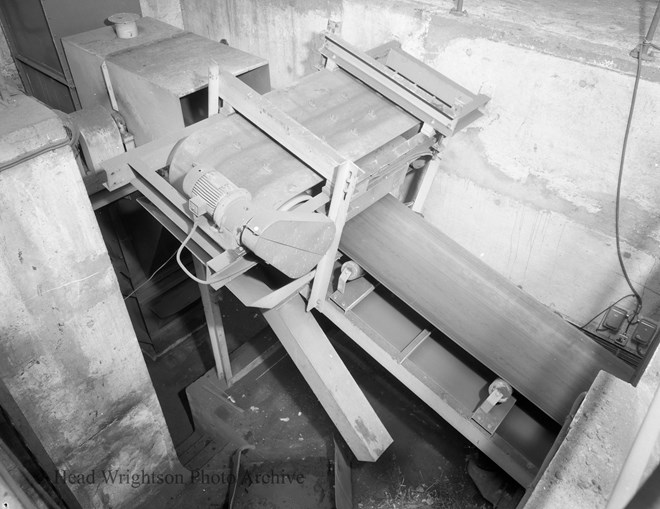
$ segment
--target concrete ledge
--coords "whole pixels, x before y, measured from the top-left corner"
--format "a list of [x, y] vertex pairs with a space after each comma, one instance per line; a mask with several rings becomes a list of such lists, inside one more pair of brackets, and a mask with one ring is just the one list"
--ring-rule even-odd
[[0, 116], [2, 120], [0, 124], [0, 165], [32, 151], [37, 150], [45, 146], [67, 140], [67, 135], [61, 120], [56, 113], [35, 99], [22, 94], [10, 96], [6, 104], [0, 103]]
[[586, 396], [569, 427], [566, 437], [532, 491], [519, 507], [530, 509], [555, 507], [589, 509], [602, 509], [606, 505], [623, 464], [649, 404], [645, 397], [640, 398], [636, 388], [604, 372], [600, 372]]

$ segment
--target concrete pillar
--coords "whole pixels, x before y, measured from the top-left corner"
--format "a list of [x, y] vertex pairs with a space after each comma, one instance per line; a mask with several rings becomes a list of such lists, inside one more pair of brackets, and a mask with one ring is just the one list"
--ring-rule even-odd
[[[0, 402], [65, 500], [71, 507], [139, 507], [154, 492], [141, 476], [139, 485], [104, 479], [112, 470], [124, 474], [168, 474], [180, 469], [161, 410], [133, 330], [108, 255], [70, 147], [64, 146], [0, 171], [0, 340]], [[57, 115], [32, 98], [16, 95], [7, 106], [0, 106], [0, 166], [23, 154], [66, 140], [66, 132]]]

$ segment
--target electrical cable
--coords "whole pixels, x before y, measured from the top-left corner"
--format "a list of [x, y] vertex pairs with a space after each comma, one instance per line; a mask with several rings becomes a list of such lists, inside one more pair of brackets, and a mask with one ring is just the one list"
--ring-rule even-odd
[[288, 211], [299, 205], [308, 201], [313, 197], [307, 194], [301, 194], [290, 199], [280, 206], [277, 210], [283, 212]]
[[222, 277], [210, 278], [207, 280], [202, 280], [196, 277], [191, 273], [189, 271], [181, 261], [181, 255], [185, 247], [192, 237], [200, 223], [194, 221], [190, 231], [177, 250], [160, 266], [153, 272], [149, 278], [142, 283], [123, 299], [125, 301], [136, 293], [146, 284], [153, 279], [157, 273], [161, 271], [172, 259], [176, 257], [177, 263], [187, 276], [199, 284], [209, 285], [219, 281], [228, 276], [224, 273]]
[[235, 461], [234, 470], [233, 486], [228, 506], [228, 509], [233, 509], [234, 500], [236, 492], [237, 487], [239, 483], [239, 479], [240, 467], [241, 456], [244, 451], [253, 450], [255, 449], [255, 446], [251, 444], [246, 444], [239, 447], [235, 452], [236, 457]]
[[0, 165], [0, 172], [7, 170], [39, 156], [48, 152], [54, 150], [67, 146], [75, 146], [78, 142], [79, 138], [79, 134], [75, 126], [67, 114], [58, 110], [52, 110], [61, 119], [66, 135], [66, 139], [51, 143], [50, 144], [17, 157]]
[[157, 273], [163, 269], [176, 255], [176, 250], [167, 260], [152, 273], [150, 277], [143, 282], [130, 293], [126, 296], [122, 299], [125, 301], [136, 293], [145, 285], [153, 279]]
[[233, 509], [234, 500], [238, 483], [239, 482], [238, 477], [240, 470], [240, 466], [241, 450], [239, 449], [237, 453], [237, 458], [235, 467], [234, 482], [231, 495], [229, 502], [228, 509]]
[[[615, 235], [617, 256], [622, 273], [632, 293], [623, 297], [601, 312], [579, 328], [583, 330], [587, 325], [604, 313], [608, 311], [619, 302], [629, 297], [635, 297], [637, 304], [632, 317], [628, 318], [628, 324], [626, 328], [626, 333], [641, 311], [643, 304], [642, 297], [634, 287], [627, 272], [621, 251], [620, 224], [620, 213], [621, 191], [626, 152], [634, 113], [641, 74], [642, 64], [642, 56], [644, 52], [644, 46], [647, 45], [655, 48], [656, 46], [645, 39], [637, 55], [637, 64], [632, 96], [624, 136], [621, 153], [617, 183], [615, 206]], [[660, 2], [657, 8], [660, 9]]]
[[69, 146], [73, 143], [73, 139], [67, 131], [67, 137], [63, 140], [45, 146], [39, 149], [29, 152], [0, 165], [0, 172], [7, 170], [39, 156], [46, 153], [64, 147]]
[[642, 308], [642, 298], [633, 285], [627, 272], [621, 251], [620, 242], [620, 212], [621, 190], [626, 151], [635, 107], [639, 83], [640, 82], [642, 63], [642, 52], [640, 51], [637, 57], [637, 66], [635, 79], [632, 96], [621, 153], [617, 185], [615, 207], [615, 234], [617, 257], [624, 277], [628, 285], [637, 301], [637, 305], [633, 315], [633, 319], [637, 317]]
[[624, 334], [627, 336], [629, 330], [632, 325], [636, 325], [641, 321], [637, 320], [633, 321], [634, 317], [634, 316], [631, 318], [627, 318], [626, 320], [628, 323], [625, 329]]
[[604, 309], [594, 316], [584, 324], [582, 326], [578, 326], [578, 329], [583, 330], [585, 330], [585, 327], [591, 323], [596, 319], [602, 315], [607, 312], [613, 307], [625, 299], [630, 297], [634, 297], [635, 295], [631, 293], [632, 294], [628, 294], [621, 298], [616, 301]]
[[660, 16], [660, 2], [659, 2], [654, 14], [653, 20], [647, 34], [639, 48], [636, 55], [637, 63], [632, 96], [624, 136], [621, 153], [617, 183], [615, 206], [615, 232], [616, 248], [619, 264], [626, 282], [632, 293], [625, 296], [615, 302], [596, 315], [583, 325], [578, 328], [582, 330], [593, 321], [604, 313], [608, 312], [614, 305], [629, 297], [635, 297], [636, 301], [635, 311], [631, 317], [627, 317], [628, 324], [625, 331], [626, 335], [631, 326], [639, 322], [637, 319], [643, 307], [643, 301], [642, 297], [634, 287], [627, 272], [621, 251], [620, 226], [620, 213], [621, 191], [626, 152], [633, 118], [641, 75], [643, 56], [646, 52], [647, 47], [651, 47], [656, 49], [660, 49], [659, 47], [651, 42], [653, 38]]
[[203, 280], [196, 277], [185, 267], [181, 260], [181, 255], [185, 247], [192, 237], [199, 225], [198, 220], [195, 220], [190, 231], [176, 252], [176, 260], [183, 272], [191, 279], [199, 284], [206, 285], [210, 285], [216, 283], [224, 279], [229, 276], [223, 273], [222, 275]]

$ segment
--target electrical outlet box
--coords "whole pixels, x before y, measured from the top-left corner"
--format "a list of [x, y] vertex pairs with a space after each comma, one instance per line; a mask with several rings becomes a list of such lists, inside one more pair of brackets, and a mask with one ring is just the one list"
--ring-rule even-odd
[[641, 318], [633, 334], [633, 340], [640, 344], [645, 345], [649, 344], [655, 335], [658, 327], [656, 323], [649, 320], [645, 318]]
[[627, 311], [621, 308], [614, 306], [612, 306], [608, 311], [604, 318], [601, 327], [616, 333], [621, 327], [624, 321], [627, 317]]

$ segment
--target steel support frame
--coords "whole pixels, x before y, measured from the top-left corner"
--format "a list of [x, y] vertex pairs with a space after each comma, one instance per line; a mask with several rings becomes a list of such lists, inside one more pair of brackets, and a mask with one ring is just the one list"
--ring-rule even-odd
[[[331, 184], [337, 176], [341, 164], [355, 164], [340, 154], [332, 147], [304, 126], [285, 113], [280, 110], [265, 97], [260, 95], [228, 72], [221, 72], [219, 78], [220, 82], [219, 95], [223, 102], [223, 107], [229, 105], [265, 133], [320, 175]], [[358, 167], [357, 172], [361, 172]]]
[[[444, 136], [450, 136], [461, 127], [481, 115], [479, 108], [487, 103], [489, 99], [486, 95], [474, 95], [411, 56], [388, 46], [387, 51], [392, 52], [398, 57], [392, 66], [407, 67], [407, 71], [398, 72], [351, 45], [337, 36], [326, 34], [326, 40], [320, 52], [326, 57], [328, 68], [338, 67], [349, 73], [411, 114], [430, 126]], [[416, 73], [420, 73], [442, 85], [444, 90], [435, 95], [417, 85], [412, 79]]]
[[383, 346], [387, 341], [364, 322], [352, 311], [346, 313], [333, 303], [329, 301], [319, 310], [352, 340], [401, 382], [448, 423], [495, 462], [525, 488], [531, 486], [540, 466], [535, 464], [522, 453], [497, 434], [490, 435], [471, 422], [469, 410], [461, 407], [452, 394], [438, 389], [438, 387], [431, 388], [422, 378], [418, 377], [405, 366], [392, 352], [388, 352]]
[[[281, 288], [273, 290], [260, 280], [254, 279], [246, 272], [257, 263], [240, 257], [226, 266], [227, 276], [217, 287], [226, 285], [244, 304], [260, 308], [282, 342], [358, 459], [365, 461], [375, 461], [390, 444], [392, 439], [311, 314], [307, 313], [299, 293], [301, 286], [306, 286], [319, 272], [313, 271]], [[187, 199], [156, 172], [167, 164], [167, 155], [176, 142], [173, 137], [162, 142], [153, 142], [112, 160], [105, 166], [106, 171], [130, 169], [133, 178], [131, 182], [154, 206], [146, 208], [181, 241], [192, 226], [192, 218], [187, 206]], [[220, 249], [210, 222], [202, 218], [198, 230], [188, 243], [189, 249], [196, 260], [198, 273], [210, 276], [215, 261], [223, 260], [227, 252]], [[207, 289], [202, 289], [207, 320], [219, 376], [228, 385], [232, 383], [231, 364], [217, 318], [218, 310], [214, 307]], [[342, 158], [331, 172], [341, 174], [345, 184], [336, 189], [335, 211], [339, 220], [343, 221], [359, 169], [353, 163]], [[328, 199], [323, 194], [309, 201], [323, 205]], [[328, 263], [324, 281], [329, 281], [332, 263]], [[332, 257], [333, 262], [339, 240], [337, 236]], [[241, 105], [240, 96], [232, 98]], [[325, 153], [335, 150], [328, 146]], [[201, 123], [214, 121], [212, 117]], [[289, 117], [279, 119], [286, 123]]]
[[[392, 440], [366, 400], [354, 402], [364, 397], [308, 310], [319, 305], [326, 314], [332, 314], [333, 304], [326, 301], [327, 290], [337, 253], [337, 247], [356, 184], [365, 175], [361, 169], [303, 126], [278, 109], [273, 104], [228, 73], [220, 73], [218, 86], [224, 113], [234, 108], [257, 127], [327, 180], [326, 190], [333, 193], [329, 214], [339, 229], [333, 244], [316, 271], [276, 291], [258, 280], [262, 287], [248, 299], [250, 278], [246, 272], [257, 264], [239, 255], [231, 259], [219, 246], [211, 223], [202, 218], [199, 229], [189, 242], [189, 249], [198, 260], [198, 272], [215, 277], [224, 267], [227, 277], [216, 288], [225, 285], [246, 304], [262, 308], [266, 317], [358, 458], [367, 461], [375, 461]], [[169, 154], [180, 138], [211, 125], [220, 115], [216, 115], [165, 138], [133, 150], [104, 164], [110, 191], [130, 182], [154, 205], [149, 211], [181, 240], [192, 226], [192, 217], [187, 206], [187, 199], [156, 172], [167, 165]], [[346, 68], [345, 59], [358, 59], [361, 63], [349, 72], [375, 90], [416, 116], [440, 134], [450, 135], [457, 123], [446, 115], [456, 113], [449, 107], [443, 108], [443, 114], [421, 93], [414, 93], [395, 80], [383, 85], [382, 75], [375, 80], [363, 76], [360, 71], [365, 63], [368, 68], [378, 67], [378, 62], [352, 48], [348, 54], [343, 53], [339, 63]], [[218, 347], [216, 360], [229, 384], [231, 366]], [[525, 483], [531, 475], [515, 461], [514, 476]], [[457, 418], [448, 411], [441, 410], [439, 414], [451, 422]], [[336, 360], [321, 359], [316, 353], [320, 349]], [[306, 310], [298, 291], [309, 296]], [[431, 130], [422, 135], [435, 142], [436, 137]], [[341, 397], [342, 391], [352, 394], [351, 400]], [[513, 449], [508, 455], [518, 457], [519, 453]], [[359, 336], [359, 329], [355, 328], [350, 331]], [[378, 353], [368, 352], [378, 359]]]
[[[278, 307], [263, 311], [263, 315], [277, 336], [358, 460], [363, 461], [376, 461], [393, 440], [312, 314], [306, 311], [305, 302], [299, 294], [295, 294]], [[264, 282], [248, 273], [230, 282], [228, 287], [240, 301], [246, 305], [270, 290]]]
[[364, 173], [354, 162], [344, 157], [328, 144], [308, 129], [280, 110], [267, 99], [256, 92], [229, 73], [221, 71], [219, 79], [219, 94], [223, 102], [223, 107], [229, 106], [237, 111], [325, 179], [328, 187], [333, 188], [328, 216], [335, 224], [336, 232], [331, 246], [317, 266], [307, 311], [321, 304], [326, 294], [342, 230], [347, 217], [349, 205], [359, 176]]
[[344, 163], [339, 166], [329, 210], [327, 215], [335, 224], [336, 229], [333, 241], [327, 252], [320, 261], [316, 270], [317, 274], [312, 285], [307, 307], [308, 312], [317, 307], [322, 306], [325, 300], [343, 228], [346, 221], [350, 202], [354, 192], [357, 178], [357, 165]]
[[[221, 311], [219, 304], [214, 298], [214, 294], [209, 286], [200, 284], [199, 288], [205, 315], [217, 373], [219, 380], [225, 382], [227, 387], [231, 387], [233, 374], [223, 323]], [[206, 265], [200, 261], [193, 255], [194, 264], [197, 277], [204, 280], [210, 277], [210, 271]]]

